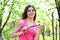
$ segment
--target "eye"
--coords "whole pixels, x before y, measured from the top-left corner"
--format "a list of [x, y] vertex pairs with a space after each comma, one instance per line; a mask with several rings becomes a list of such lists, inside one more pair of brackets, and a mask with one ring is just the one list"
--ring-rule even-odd
[[31, 10], [34, 11], [36, 10]]
[[28, 10], [27, 12], [36, 11], [34, 10]]

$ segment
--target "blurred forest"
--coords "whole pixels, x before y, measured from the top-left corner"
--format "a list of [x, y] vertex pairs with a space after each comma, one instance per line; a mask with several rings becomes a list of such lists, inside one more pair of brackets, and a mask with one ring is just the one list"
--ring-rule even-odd
[[[43, 21], [45, 22], [45, 26], [43, 27], [42, 28], [40, 36], [40, 40], [43, 40], [43, 34], [44, 32], [44, 36], [45, 40], [52, 40], [52, 13], [54, 17], [54, 39], [56, 39], [56, 23], [57, 25], [57, 30], [59, 31], [58, 27], [59, 29], [58, 24], [58, 16], [56, 7], [55, 0], [0, 0], [0, 22], [1, 22], [3, 23], [0, 23], [1, 25], [0, 26], [0, 30], [2, 27], [2, 36], [4, 40], [17, 40], [17, 38], [12, 38], [10, 37], [11, 33], [13, 30], [18, 21], [19, 20], [20, 20], [25, 7], [30, 4], [31, 4], [32, 6], [33, 4], [36, 9], [37, 15], [36, 20], [37, 24], [38, 24]], [[60, 40], [58, 38], [59, 38], [58, 34], [59, 36], [59, 32], [57, 32], [57, 36], [57, 40]], [[2, 20], [1, 21], [1, 19], [2, 19]]]

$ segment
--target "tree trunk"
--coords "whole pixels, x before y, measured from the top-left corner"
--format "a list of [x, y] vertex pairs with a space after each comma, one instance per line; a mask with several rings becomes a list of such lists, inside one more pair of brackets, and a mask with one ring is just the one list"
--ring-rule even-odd
[[0, 40], [4, 40], [2, 38], [2, 28], [1, 30], [2, 26], [1, 28], [2, 22], [2, 17], [4, 8], [2, 8], [0, 14]]
[[[2, 34], [2, 30], [3, 30], [5, 26], [8, 21], [11, 14], [11, 12], [13, 4], [12, 4], [11, 8], [9, 12], [9, 14], [7, 18], [5, 23], [4, 23], [2, 27], [1, 28], [2, 20], [2, 16], [4, 12], [4, 8], [2, 7], [0, 14], [0, 40], [3, 40]], [[8, 1], [6, 2], [5, 1], [7, 0], [4, 0], [4, 4], [5, 3], [3, 6], [6, 6]], [[2, 2], [1, 5], [3, 4]]]
[[60, 1], [59, 0], [55, 0], [56, 6], [56, 7], [58, 11], [59, 23], [59, 40], [60, 40]]

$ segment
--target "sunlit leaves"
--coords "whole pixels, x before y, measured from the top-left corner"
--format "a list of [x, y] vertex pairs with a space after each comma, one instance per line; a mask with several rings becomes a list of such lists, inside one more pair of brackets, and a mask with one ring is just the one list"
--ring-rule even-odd
[[[56, 7], [55, 6], [55, 5], [54, 1], [50, 0], [43, 0], [45, 1], [41, 0], [10, 0], [12, 1], [7, 0], [4, 2], [3, 0], [2, 4], [0, 3], [1, 4], [0, 7], [1, 5], [0, 9], [4, 9], [3, 8], [5, 9], [5, 7], [8, 7], [8, 11], [7, 9], [8, 12], [11, 11], [11, 14], [9, 20], [6, 25], [3, 31], [3, 33], [4, 39], [9, 40], [14, 40], [10, 38], [10, 32], [12, 32], [14, 27], [15, 27], [16, 23], [21, 17], [23, 12], [26, 5], [30, 4], [34, 5], [35, 8], [37, 13], [36, 22], [39, 23], [43, 21], [44, 21], [46, 25], [45, 24], [45, 29], [44, 28], [43, 26], [43, 30], [47, 31], [45, 30], [49, 30], [46, 28], [49, 27], [51, 32], [52, 27], [51, 24], [52, 19], [51, 14], [52, 16], [52, 11], [49, 11], [48, 9]], [[0, 14], [5, 12], [2, 12], [5, 10], [0, 10]], [[7, 20], [5, 19], [3, 18], [3, 20]], [[12, 5], [13, 3], [13, 7]], [[1, 15], [0, 17], [2, 17]], [[12, 8], [12, 9], [11, 10], [11, 8]], [[5, 16], [6, 16], [6, 15], [5, 14]], [[4, 17], [4, 16], [3, 15], [3, 17]]]

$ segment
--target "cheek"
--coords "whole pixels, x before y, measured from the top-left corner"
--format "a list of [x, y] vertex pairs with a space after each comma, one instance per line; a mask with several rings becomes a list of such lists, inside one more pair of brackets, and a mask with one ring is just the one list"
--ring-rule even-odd
[[34, 14], [35, 16], [35, 11]]
[[27, 12], [27, 15], [35, 15], [35, 12], [29, 13], [31, 12]]
[[31, 14], [27, 12], [27, 16], [29, 16]]
[[27, 12], [27, 16], [34, 17], [35, 16], [35, 12], [30, 13], [32, 12]]

